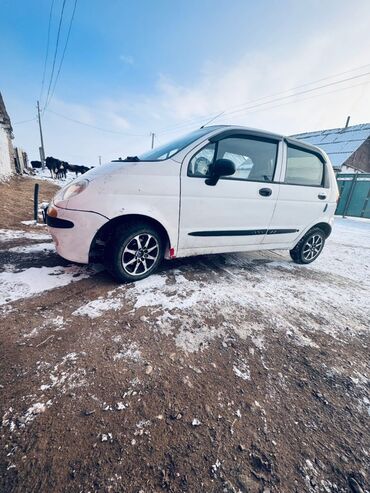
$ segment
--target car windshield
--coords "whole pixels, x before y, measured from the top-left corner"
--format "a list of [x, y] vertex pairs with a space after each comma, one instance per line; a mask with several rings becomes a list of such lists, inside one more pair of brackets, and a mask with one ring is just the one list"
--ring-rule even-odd
[[215, 127], [208, 127], [199, 129], [177, 139], [169, 143], [151, 150], [143, 154], [139, 155], [139, 161], [155, 161], [164, 160], [169, 158], [186, 147], [193, 142], [204, 135], [211, 132]]

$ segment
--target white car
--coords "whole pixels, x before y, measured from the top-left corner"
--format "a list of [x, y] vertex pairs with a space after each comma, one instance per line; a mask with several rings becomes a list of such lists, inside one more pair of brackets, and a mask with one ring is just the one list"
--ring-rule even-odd
[[68, 185], [55, 196], [47, 211], [46, 220], [58, 253], [68, 260], [84, 263], [101, 259], [115, 278], [120, 281], [134, 281], [145, 278], [156, 270], [163, 258], [169, 259], [193, 255], [258, 250], [287, 249], [296, 263], [310, 263], [319, 256], [331, 231], [338, 195], [335, 176], [327, 155], [320, 149], [293, 139], [272, 133], [242, 127], [221, 125], [202, 128], [174, 141], [136, 157], [121, 159], [91, 170]]

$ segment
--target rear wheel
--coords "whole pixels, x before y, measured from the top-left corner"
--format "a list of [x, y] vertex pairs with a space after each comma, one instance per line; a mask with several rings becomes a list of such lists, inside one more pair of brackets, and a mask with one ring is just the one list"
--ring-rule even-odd
[[140, 223], [130, 224], [119, 227], [106, 247], [105, 256], [105, 265], [108, 271], [112, 274], [114, 278], [120, 282], [131, 282], [146, 278], [157, 270], [157, 268], [163, 258], [164, 252], [164, 242], [159, 232], [149, 224]]
[[323, 249], [325, 242], [326, 237], [323, 231], [319, 228], [315, 228], [307, 233], [290, 252], [290, 255], [294, 262], [300, 264], [308, 264], [314, 261], [321, 253]]

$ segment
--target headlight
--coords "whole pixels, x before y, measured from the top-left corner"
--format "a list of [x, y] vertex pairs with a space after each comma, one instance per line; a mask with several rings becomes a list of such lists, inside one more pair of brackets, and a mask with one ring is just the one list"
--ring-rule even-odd
[[56, 195], [54, 202], [60, 201], [67, 200], [83, 192], [87, 187], [89, 183], [88, 179], [84, 179], [79, 181], [68, 186]]

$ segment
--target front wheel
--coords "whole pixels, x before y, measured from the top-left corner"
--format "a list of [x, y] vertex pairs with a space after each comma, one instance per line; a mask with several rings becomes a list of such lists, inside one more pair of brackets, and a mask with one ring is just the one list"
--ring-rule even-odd
[[322, 230], [317, 228], [308, 232], [297, 244], [290, 252], [290, 256], [295, 263], [302, 264], [308, 264], [314, 261], [321, 253], [323, 249], [325, 242], [326, 237]]
[[148, 224], [142, 223], [123, 225], [115, 233], [107, 246], [105, 254], [105, 265], [108, 271], [112, 274], [114, 278], [120, 282], [132, 282], [143, 279], [155, 272], [163, 258], [164, 254], [164, 243], [162, 238], [158, 231]]

